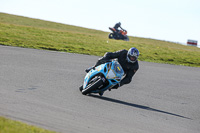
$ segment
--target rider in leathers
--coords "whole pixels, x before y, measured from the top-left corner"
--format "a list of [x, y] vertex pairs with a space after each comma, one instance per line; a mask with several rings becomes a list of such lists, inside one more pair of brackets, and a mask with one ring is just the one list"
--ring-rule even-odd
[[[117, 22], [113, 28], [116, 30], [116, 34], [114, 35], [116, 35], [118, 39], [124, 39], [124, 35], [121, 33], [119, 28], [121, 28], [122, 31], [127, 33], [128, 32], [121, 27], [121, 23], [119, 21], [118, 24]], [[114, 31], [114, 33], [115, 33], [115, 32]]]
[[121, 23], [119, 21], [118, 24], [117, 22], [113, 28], [118, 32], [121, 31], [117, 28], [122, 28], [120, 29], [125, 30], [121, 27]]
[[[138, 60], [137, 60], [139, 55], [139, 51], [135, 48], [133, 48], [135, 47], [131, 48], [127, 51], [128, 50], [122, 50], [115, 52], [111, 53], [113, 52], [107, 52], [103, 57], [98, 60], [95, 66], [95, 67], [106, 62], [107, 61], [111, 60], [112, 59], [118, 59], [118, 61], [122, 67], [125, 73], [125, 77], [121, 80], [120, 84], [115, 85], [112, 89], [117, 89], [118, 87], [123, 85], [126, 84], [130, 83], [132, 80], [133, 75], [134, 75], [139, 68]], [[86, 69], [86, 72], [88, 72], [91, 68], [90, 69]]]

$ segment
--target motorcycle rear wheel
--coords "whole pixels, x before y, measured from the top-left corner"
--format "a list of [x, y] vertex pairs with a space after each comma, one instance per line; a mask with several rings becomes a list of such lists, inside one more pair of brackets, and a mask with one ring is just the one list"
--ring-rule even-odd
[[103, 82], [102, 79], [98, 77], [98, 79], [94, 82], [91, 83], [86, 87], [87, 88], [82, 90], [82, 94], [85, 95], [90, 93], [94, 90], [95, 90], [100, 86], [104, 83]]
[[110, 33], [109, 35], [109, 39], [114, 39], [114, 37], [113, 33]]

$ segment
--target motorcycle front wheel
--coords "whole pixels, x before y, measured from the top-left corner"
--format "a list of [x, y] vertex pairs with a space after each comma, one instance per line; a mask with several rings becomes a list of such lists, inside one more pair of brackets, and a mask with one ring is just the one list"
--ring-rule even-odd
[[129, 41], [129, 37], [127, 36], [126, 35], [124, 40], [126, 41]]
[[85, 95], [91, 93], [92, 91], [97, 89], [97, 88], [103, 84], [103, 83], [102, 79], [98, 77], [99, 78], [95, 81], [89, 84], [86, 88], [82, 90], [82, 94]]

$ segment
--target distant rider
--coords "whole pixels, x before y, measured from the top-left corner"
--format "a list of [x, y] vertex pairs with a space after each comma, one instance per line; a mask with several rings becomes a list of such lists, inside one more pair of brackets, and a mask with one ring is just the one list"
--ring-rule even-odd
[[117, 28], [122, 28], [120, 29], [125, 30], [121, 27], [121, 23], [119, 21], [118, 24], [117, 22], [113, 28], [119, 33], [120, 30]]
[[107, 52], [103, 57], [99, 59], [94, 67], [89, 67], [91, 68], [86, 69], [86, 72], [89, 72], [91, 69], [112, 59], [118, 59], [118, 61], [122, 67], [125, 73], [125, 77], [121, 80], [120, 84], [115, 85], [112, 89], [117, 89], [119, 87], [124, 85], [125, 84], [129, 84], [132, 80], [132, 78], [136, 72], [139, 68], [138, 60], [139, 52], [136, 48], [133, 47], [128, 50], [128, 51], [124, 49], [125, 50], [122, 50], [114, 52]]
[[[124, 35], [128, 34], [127, 33], [127, 31], [121, 27], [121, 23], [119, 21], [118, 24], [117, 22], [113, 28], [116, 30], [117, 35], [116, 33], [116, 35], [118, 39], [124, 39]], [[120, 28], [122, 29], [119, 29]]]

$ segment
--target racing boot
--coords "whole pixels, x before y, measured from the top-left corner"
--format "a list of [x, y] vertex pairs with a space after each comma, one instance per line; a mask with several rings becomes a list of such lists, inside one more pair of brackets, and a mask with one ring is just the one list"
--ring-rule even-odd
[[119, 89], [117, 88], [121, 85], [117, 84], [111, 88], [107, 89], [110, 91], [113, 89]]

